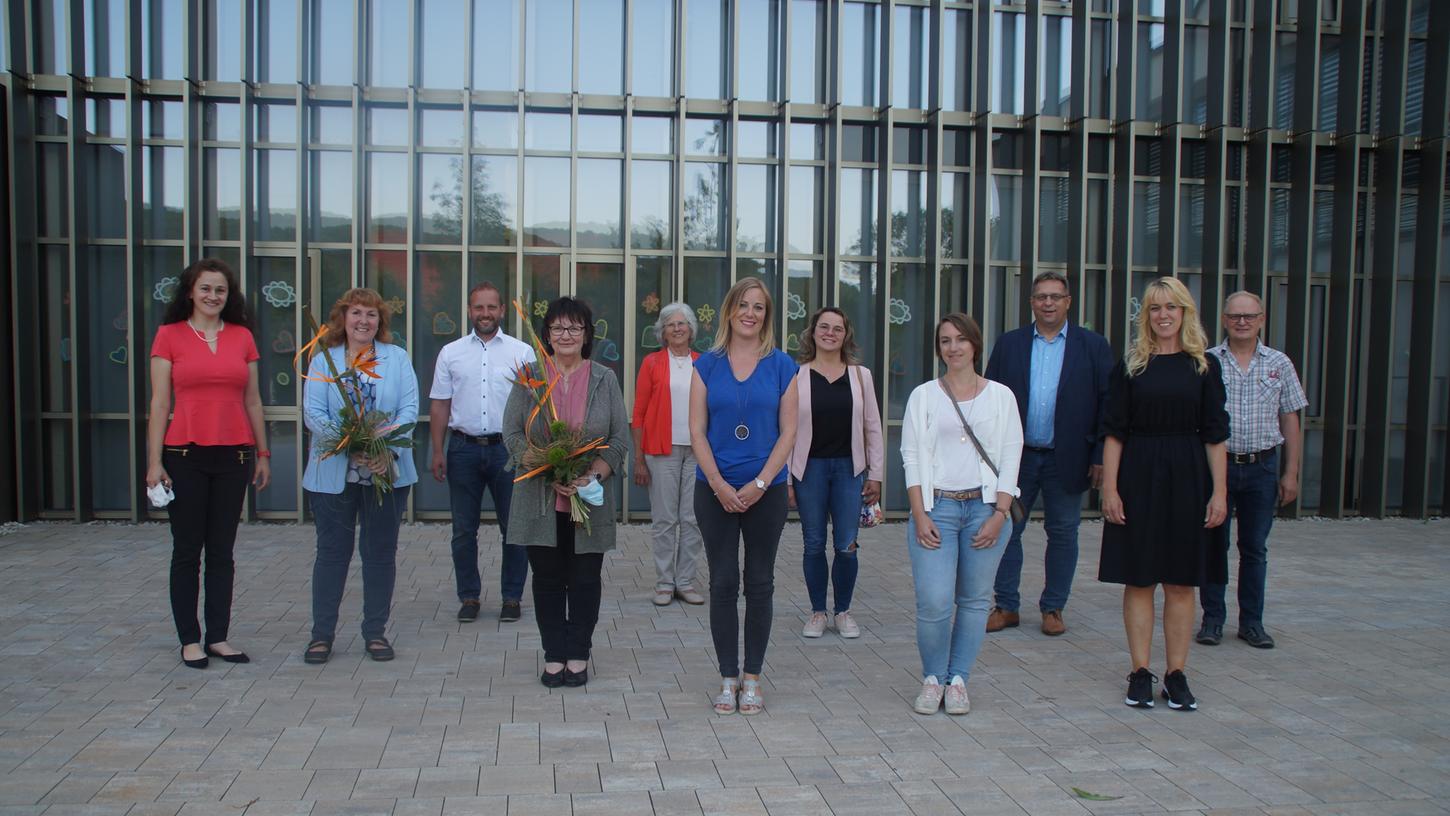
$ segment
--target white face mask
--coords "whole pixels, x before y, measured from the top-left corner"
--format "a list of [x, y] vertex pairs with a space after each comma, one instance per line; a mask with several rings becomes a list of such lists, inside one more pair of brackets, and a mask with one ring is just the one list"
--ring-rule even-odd
[[577, 489], [578, 496], [585, 502], [594, 506], [602, 506], [604, 499], [604, 489], [601, 482], [593, 479], [591, 479], [587, 485], [582, 486]]

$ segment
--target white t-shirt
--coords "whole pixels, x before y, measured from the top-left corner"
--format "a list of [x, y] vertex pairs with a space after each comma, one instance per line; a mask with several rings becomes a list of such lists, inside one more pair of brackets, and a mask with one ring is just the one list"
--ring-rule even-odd
[[688, 420], [689, 396], [694, 368], [692, 357], [688, 354], [682, 357], [666, 352], [670, 364], [671, 435], [672, 445], [691, 445]]
[[[962, 425], [945, 394], [941, 394], [940, 402], [943, 410], [938, 411], [934, 419], [934, 432], [937, 436], [935, 457], [933, 463], [935, 489], [951, 491], [969, 490], [981, 487], [980, 470], [981, 459], [975, 447], [962, 429]], [[968, 423], [974, 422], [973, 409], [975, 404], [987, 402], [979, 397], [957, 403]]]

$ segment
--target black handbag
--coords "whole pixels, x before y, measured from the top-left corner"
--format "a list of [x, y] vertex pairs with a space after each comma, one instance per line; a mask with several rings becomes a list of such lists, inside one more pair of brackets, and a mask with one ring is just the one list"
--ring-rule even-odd
[[[956, 400], [943, 378], [939, 378], [937, 382], [947, 396], [957, 415], [966, 434], [973, 444], [979, 456], [986, 464], [996, 477], [999, 473], [998, 469], [966, 421]], [[1027, 517], [1026, 509], [1017, 497], [1012, 497], [1009, 513], [1012, 521], [1015, 525], [1024, 522]]]

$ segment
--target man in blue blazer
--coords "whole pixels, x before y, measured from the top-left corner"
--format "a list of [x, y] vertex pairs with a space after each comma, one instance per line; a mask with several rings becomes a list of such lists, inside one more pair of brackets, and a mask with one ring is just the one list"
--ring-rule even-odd
[[[1030, 511], [1040, 495], [1043, 501], [1047, 542], [1045, 557], [1045, 586], [1039, 602], [1043, 634], [1055, 636], [1067, 631], [1062, 615], [1076, 569], [1082, 496], [1089, 487], [1099, 488], [1102, 475], [1102, 443], [1099, 424], [1105, 410], [1113, 356], [1105, 337], [1067, 322], [1071, 301], [1068, 279], [1057, 271], [1044, 271], [1034, 277], [1030, 301], [1035, 322], [1002, 335], [994, 346], [985, 376], [1009, 387], [1016, 396], [1024, 430], [1024, 448], [1018, 478], [1022, 504]], [[1019, 589], [1023, 559], [1021, 539], [1027, 523], [1015, 524], [995, 578], [995, 604], [986, 623], [988, 632], [1019, 626]]]

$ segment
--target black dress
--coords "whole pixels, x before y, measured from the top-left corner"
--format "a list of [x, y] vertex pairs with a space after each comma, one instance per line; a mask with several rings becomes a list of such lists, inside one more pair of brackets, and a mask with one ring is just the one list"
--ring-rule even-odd
[[1229, 435], [1229, 420], [1225, 407], [1226, 396], [1218, 361], [1209, 354], [1207, 371], [1199, 375], [1194, 358], [1183, 352], [1153, 357], [1143, 372], [1130, 378], [1122, 361], [1112, 371], [1107, 413], [1104, 419], [1105, 432], [1124, 443], [1116, 482], [1127, 524], [1105, 524], [1100, 558], [1099, 581], [1143, 587], [1160, 583], [1189, 586], [1226, 582], [1226, 561], [1210, 558], [1218, 543], [1219, 530], [1204, 529], [1204, 520], [1213, 485], [1204, 445], [1226, 441]]

